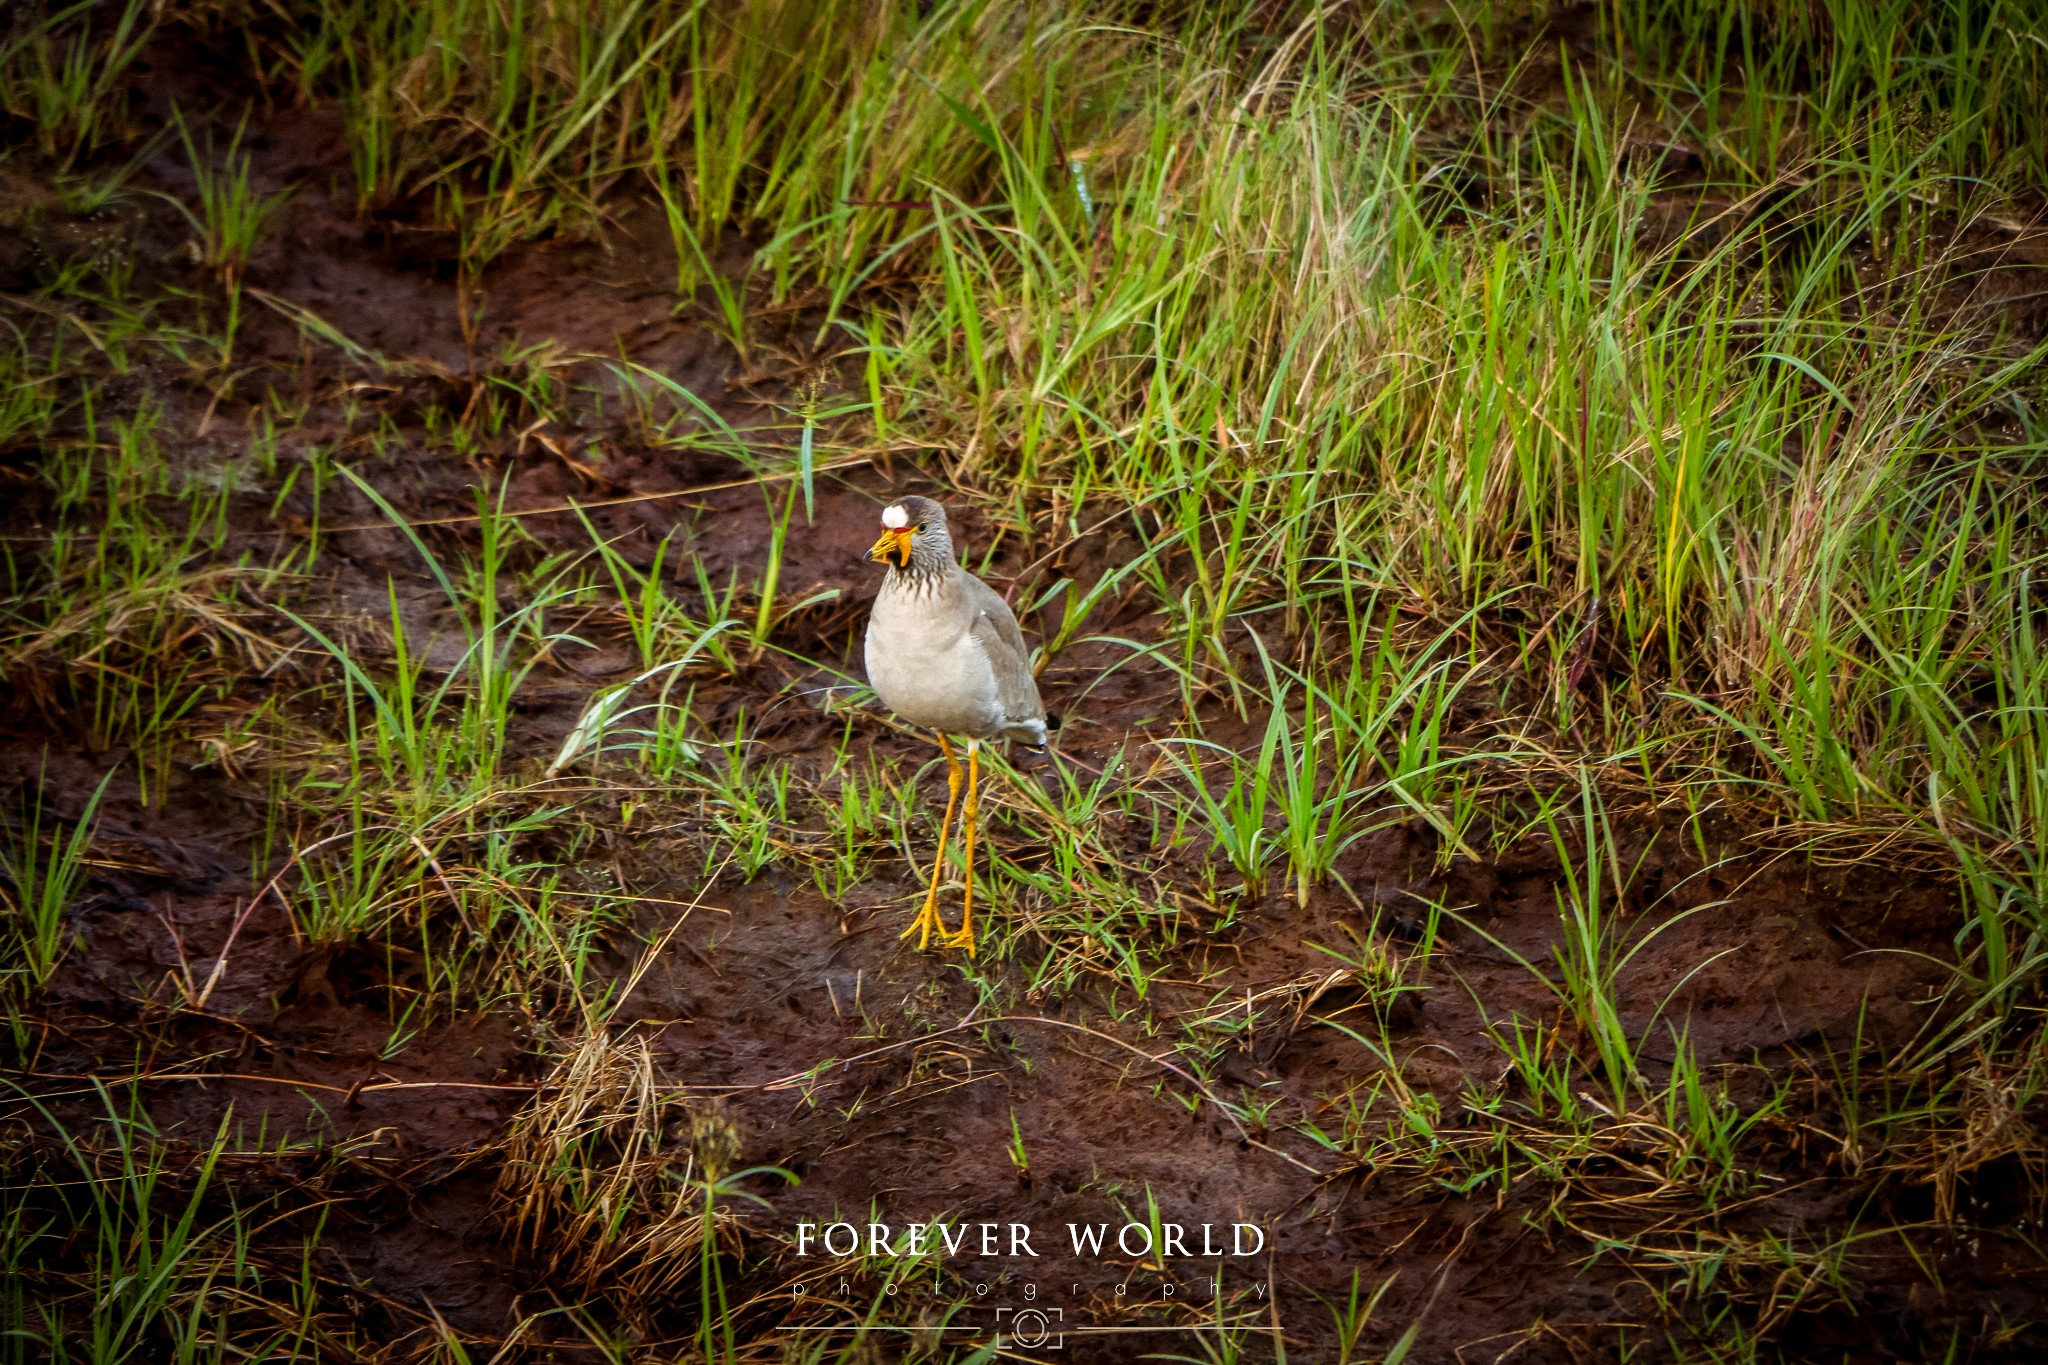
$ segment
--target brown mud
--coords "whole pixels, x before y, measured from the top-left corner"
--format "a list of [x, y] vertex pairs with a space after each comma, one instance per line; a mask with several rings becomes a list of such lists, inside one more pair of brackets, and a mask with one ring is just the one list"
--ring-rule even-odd
[[[1958, 900], [1942, 878], [1771, 852], [1731, 821], [1710, 827], [1707, 861], [1672, 811], [1614, 806], [1621, 862], [1636, 869], [1622, 913], [1636, 953], [1618, 979], [1627, 1025], [1668, 1066], [1674, 1033], [1758, 1097], [1785, 1086], [1784, 1111], [1743, 1138], [1748, 1193], [1702, 1225], [1684, 1191], [1659, 1181], [1657, 1137], [1618, 1125], [1557, 1155], [1553, 1177], [1470, 1180], [1320, 1147], [1282, 1119], [1338, 1132], [1347, 1088], [1430, 1097], [1444, 1145], [1481, 1144], [1475, 1106], [1513, 1086], [1495, 1032], [1513, 1018], [1572, 1027], [1522, 960], [1547, 968], [1560, 934], [1561, 866], [1546, 842], [1441, 865], [1434, 835], [1402, 825], [1356, 845], [1306, 906], [1277, 891], [1223, 916], [1196, 912], [1142, 1004], [1101, 973], [1064, 992], [1029, 987], [1047, 935], [1020, 929], [1017, 952], [981, 963], [987, 997], [954, 960], [900, 943], [919, 879], [899, 863], [834, 903], [793, 869], [708, 881], [687, 819], [565, 786], [600, 828], [577, 865], [645, 902], [594, 960], [599, 980], [637, 979], [611, 1030], [645, 1048], [659, 1084], [718, 1102], [741, 1136], [739, 1163], [791, 1171], [745, 1182], [767, 1207], [734, 1204], [754, 1261], [729, 1288], [750, 1334], [860, 1319], [889, 1285], [828, 1255], [773, 1251], [802, 1224], [959, 1220], [1030, 1226], [1036, 1258], [957, 1256], [946, 1267], [970, 1300], [949, 1325], [987, 1330], [999, 1308], [1058, 1307], [1067, 1325], [1161, 1325], [1213, 1314], [1214, 1276], [1253, 1329], [1284, 1325], [1291, 1359], [1336, 1359], [1331, 1304], [1392, 1279], [1362, 1342], [1379, 1351], [1416, 1323], [1415, 1361], [1611, 1359], [1618, 1332], [1656, 1359], [1690, 1292], [1675, 1269], [1736, 1245], [1824, 1248], [1859, 1230], [1912, 1229], [1856, 1241], [1836, 1274], [1731, 1260], [1724, 1292], [1785, 1360], [1932, 1359], [1959, 1341], [1976, 1361], [2042, 1359], [2048, 1280], [2015, 1209], [2034, 1197], [2017, 1158], [1909, 1180], [1854, 1149], [1835, 1057], [1877, 1058], [1908, 1043], [1941, 997]], [[144, 805], [121, 753], [91, 753], [56, 676], [9, 678], [0, 766], [12, 809], [34, 788], [67, 821], [112, 767], [72, 948], [37, 1006], [16, 1076], [60, 1115], [84, 1122], [99, 1102], [79, 1078], [133, 1075], [160, 1131], [201, 1147], [224, 1118], [317, 1137], [324, 1157], [230, 1176], [327, 1205], [317, 1276], [354, 1306], [362, 1353], [400, 1358], [429, 1349], [440, 1317], [484, 1360], [517, 1330], [531, 1358], [598, 1359], [565, 1323], [519, 1324], [563, 1295], [563, 1249], [523, 1242], [500, 1190], [507, 1136], [575, 1039], [563, 1000], [510, 1000], [441, 1011], [395, 1048], [397, 1002], [418, 991], [416, 965], [386, 944], [310, 953], [273, 902], [249, 906], [265, 875], [261, 777], [183, 763], [167, 797]], [[657, 213], [623, 206], [598, 240], [516, 246], [485, 274], [474, 347], [466, 343], [447, 241], [360, 216], [320, 187], [345, 179], [346, 155], [331, 117], [281, 111], [251, 139], [263, 188], [300, 187], [248, 278], [394, 363], [374, 372], [303, 336], [279, 309], [252, 308], [237, 350], [311, 405], [294, 441], [348, 438], [348, 403], [391, 419], [394, 458], [358, 464], [396, 508], [421, 523], [470, 515], [472, 485], [505, 478], [511, 511], [611, 500], [591, 521], [639, 563], [672, 535], [676, 589], [763, 570], [770, 508], [746, 476], [730, 458], [636, 446], [624, 425], [522, 430], [470, 462], [426, 448], [422, 413], [470, 400], [478, 364], [527, 347], [562, 357], [561, 375], [601, 384], [596, 356], [626, 356], [676, 379], [740, 431], [774, 419], [813, 367], [801, 347], [758, 346], [747, 364], [704, 322], [672, 311], [673, 259]], [[907, 452], [821, 478], [814, 521], [793, 531], [781, 575], [784, 601], [840, 593], [778, 626], [777, 643], [825, 667], [762, 660], [698, 693], [710, 734], [746, 712], [767, 761], [818, 774], [842, 731], [907, 773], [933, 755], [875, 713], [797, 695], [858, 671], [858, 629], [875, 581], [860, 562], [878, 499], [906, 489], [960, 498], [938, 459]], [[1141, 723], [1178, 698], [1173, 681], [1098, 645], [1069, 650], [1045, 679], [1065, 758], [1099, 771], [1121, 752], [1141, 769], [1156, 757]], [[393, 578], [401, 601], [432, 623], [435, 583], [367, 499], [337, 484], [322, 517], [333, 527], [317, 575], [326, 613], [375, 619]], [[596, 627], [526, 683], [514, 743], [522, 762], [544, 763], [596, 685], [630, 676], [628, 641]], [[1261, 1227], [1263, 1255], [1156, 1262], [1072, 1254], [1066, 1225], [1145, 1222], [1148, 1192], [1163, 1224]], [[247, 438], [244, 401], [164, 373], [172, 457], [198, 465]], [[39, 236], [6, 265], [26, 274], [108, 229], [175, 274], [178, 220], [132, 206], [108, 228], [41, 213]], [[1317, 947], [1417, 955], [1434, 903], [1437, 951], [1407, 992], [1375, 1008]], [[299, 496], [269, 520], [267, 490], [238, 500], [230, 556], [307, 525]], [[1059, 1360], [1198, 1352], [1186, 1333], [1066, 1338]], [[695, 1281], [621, 1310], [648, 1341], [688, 1337]], [[1007, 531], [988, 576], [1043, 575], [1048, 534]], [[48, 491], [14, 479], [3, 531], [31, 537], [44, 522]], [[1159, 858], [1134, 820], [1126, 845], [1198, 900], [1198, 857]], [[524, 516], [538, 553], [588, 544], [573, 514]], [[944, 1311], [929, 1272], [893, 1287], [892, 1322]], [[291, 668], [236, 684], [235, 706], [292, 696], [303, 679]], [[181, 1003], [178, 979], [204, 979], [249, 913], [204, 1010]], [[1076, 545], [1061, 571], [1084, 576], [1115, 560], [1115, 540]], [[978, 557], [998, 528], [969, 503], [959, 538]], [[998, 814], [990, 837], [1020, 862], [1043, 855]], [[187, 190], [174, 157], [146, 168], [151, 187]], [[1029, 899], [991, 890], [994, 917], [1032, 915]], [[466, 543], [460, 522], [423, 532], [440, 549]], [[1106, 633], [1144, 633], [1149, 620], [1132, 607]], [[928, 817], [944, 797], [940, 773], [925, 767]], [[924, 1338], [880, 1337], [883, 1359]], [[290, 644], [276, 618], [251, 629]]]

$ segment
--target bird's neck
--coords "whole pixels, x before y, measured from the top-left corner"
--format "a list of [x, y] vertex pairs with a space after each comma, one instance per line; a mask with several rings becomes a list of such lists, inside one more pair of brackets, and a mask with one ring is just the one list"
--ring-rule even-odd
[[951, 557], [929, 556], [914, 556], [907, 567], [891, 567], [888, 573], [886, 587], [893, 591], [927, 596], [950, 579], [956, 567]]

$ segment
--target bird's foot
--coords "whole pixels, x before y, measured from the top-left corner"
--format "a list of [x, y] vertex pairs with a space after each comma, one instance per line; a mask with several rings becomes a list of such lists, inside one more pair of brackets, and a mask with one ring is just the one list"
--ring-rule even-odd
[[971, 959], [976, 956], [976, 940], [972, 930], [968, 929], [958, 933], [941, 934], [941, 948], [964, 950]]
[[954, 936], [950, 934], [938, 910], [936, 900], [927, 900], [919, 914], [898, 938], [909, 939], [914, 935], [918, 937], [917, 948], [921, 952], [927, 948], [934, 934], [938, 935], [942, 947], [950, 945], [949, 940]]

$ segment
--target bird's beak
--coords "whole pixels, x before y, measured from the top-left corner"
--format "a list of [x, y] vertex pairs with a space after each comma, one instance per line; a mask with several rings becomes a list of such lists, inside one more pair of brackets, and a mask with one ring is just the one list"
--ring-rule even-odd
[[865, 555], [866, 560], [891, 564], [906, 570], [911, 563], [912, 551], [912, 531], [905, 529], [886, 529]]

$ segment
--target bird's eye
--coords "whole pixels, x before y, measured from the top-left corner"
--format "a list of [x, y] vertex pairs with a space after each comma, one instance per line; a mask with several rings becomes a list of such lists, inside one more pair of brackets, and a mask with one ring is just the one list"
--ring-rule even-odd
[[926, 530], [926, 523], [920, 522], [913, 529], [913, 534], [923, 534]]

